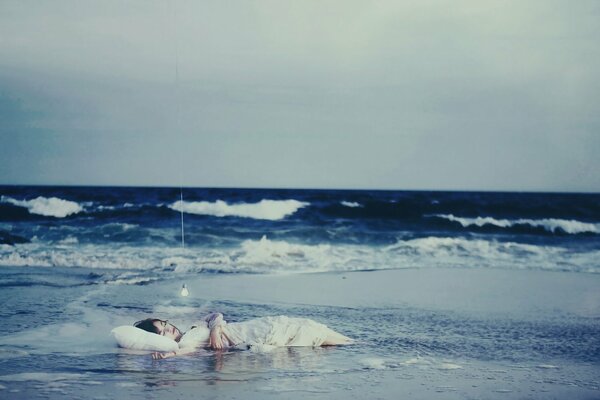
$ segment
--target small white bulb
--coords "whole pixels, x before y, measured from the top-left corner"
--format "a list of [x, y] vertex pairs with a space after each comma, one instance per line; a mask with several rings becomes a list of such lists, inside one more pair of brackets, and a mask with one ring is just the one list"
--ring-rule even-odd
[[181, 296], [186, 297], [189, 295], [189, 292], [187, 288], [186, 284], [183, 284], [180, 294]]

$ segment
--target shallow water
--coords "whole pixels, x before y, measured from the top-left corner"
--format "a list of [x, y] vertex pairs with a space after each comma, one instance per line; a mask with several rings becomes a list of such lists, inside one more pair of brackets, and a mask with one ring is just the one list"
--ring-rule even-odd
[[[457, 293], [444, 304], [427, 302], [437, 285], [454, 286], [462, 282], [485, 288], [501, 282], [506, 289], [486, 289], [491, 298], [511, 289], [517, 298], [529, 295], [516, 284], [503, 284], [520, 276], [510, 271], [497, 271], [482, 275], [476, 270], [384, 271], [294, 276], [236, 275], [189, 276], [186, 282], [192, 294], [187, 299], [177, 295], [181, 279], [141, 285], [85, 284], [91, 271], [81, 269], [58, 285], [53, 281], [61, 272], [45, 268], [28, 271], [41, 284], [4, 288], [0, 293], [1, 310], [0, 381], [3, 398], [83, 398], [142, 397], [151, 393], [188, 398], [199, 390], [228, 398], [271, 395], [363, 398], [369, 396], [394, 399], [397, 392], [419, 398], [503, 398], [510, 397], [541, 398], [563, 394], [573, 398], [600, 397], [600, 302], [586, 307], [579, 301], [593, 295], [597, 282], [580, 283], [582, 295], [550, 302], [538, 296], [540, 302], [528, 301], [521, 312], [510, 312], [490, 300], [476, 307], [469, 304], [477, 291]], [[109, 334], [110, 329], [151, 315], [166, 318], [184, 329], [204, 313], [213, 310], [222, 311], [231, 322], [269, 315], [301, 316], [317, 320], [357, 340], [350, 346], [321, 348], [281, 348], [266, 352], [200, 350], [192, 355], [157, 361], [151, 360], [149, 354], [118, 349]], [[574, 284], [563, 278], [574, 274], [524, 271], [522, 277], [530, 282], [528, 291], [558, 290]], [[5, 268], [3, 280], [18, 280], [23, 268]], [[324, 285], [329, 293], [311, 297], [311, 291]], [[404, 288], [413, 285], [423, 301], [414, 301], [415, 294]], [[581, 304], [582, 313], [573, 313], [573, 300]], [[391, 280], [399, 292], [385, 290]], [[430, 282], [437, 275], [442, 282]], [[305, 295], [306, 302], [294, 301]], [[298, 281], [295, 290], [288, 285]]]

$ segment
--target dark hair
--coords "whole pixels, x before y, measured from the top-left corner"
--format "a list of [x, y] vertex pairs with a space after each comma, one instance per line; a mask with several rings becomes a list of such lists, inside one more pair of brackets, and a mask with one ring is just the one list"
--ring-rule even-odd
[[153, 324], [158, 321], [164, 322], [163, 321], [159, 319], [148, 318], [143, 320], [135, 322], [134, 325], [135, 327], [139, 328], [151, 333], [159, 334], [158, 328]]

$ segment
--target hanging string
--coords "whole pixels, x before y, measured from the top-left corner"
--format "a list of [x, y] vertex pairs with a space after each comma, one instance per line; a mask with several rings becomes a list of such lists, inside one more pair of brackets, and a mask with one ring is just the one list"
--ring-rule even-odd
[[[176, 120], [175, 127], [179, 140], [179, 172], [180, 202], [179, 200], [180, 208], [181, 234], [181, 246], [182, 252], [185, 248], [184, 212], [183, 193], [183, 157], [182, 157], [184, 149], [182, 135], [181, 123], [179, 75], [179, 56], [178, 33], [177, 0], [173, 0], [173, 33], [175, 44], [175, 108]], [[180, 297], [189, 297], [189, 292], [187, 286], [184, 282], [180, 292]]]
[[181, 246], [183, 250], [185, 247], [185, 238], [184, 227], [183, 198], [183, 190], [181, 185], [180, 188], [180, 205], [181, 225]]
[[[178, 22], [177, 9], [177, 0], [172, 1], [173, 7], [173, 30], [175, 46], [175, 103], [176, 125], [176, 133], [181, 135], [180, 110], [180, 106], [179, 101], [180, 97], [179, 92], [179, 58], [177, 20]], [[180, 203], [181, 236], [181, 248], [185, 250], [184, 212], [183, 209], [184, 204], [183, 201], [183, 163], [181, 154], [183, 150], [182, 139], [179, 139], [180, 155], [179, 159]]]

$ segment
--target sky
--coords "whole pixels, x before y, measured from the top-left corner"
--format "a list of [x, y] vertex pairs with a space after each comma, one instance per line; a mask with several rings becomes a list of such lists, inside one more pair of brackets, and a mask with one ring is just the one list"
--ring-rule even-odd
[[0, 0], [0, 184], [134, 185], [159, 186], [468, 190], [600, 192], [600, 1], [511, 0], [363, 1], [348, 0], [130, 1], [62, 1]]

